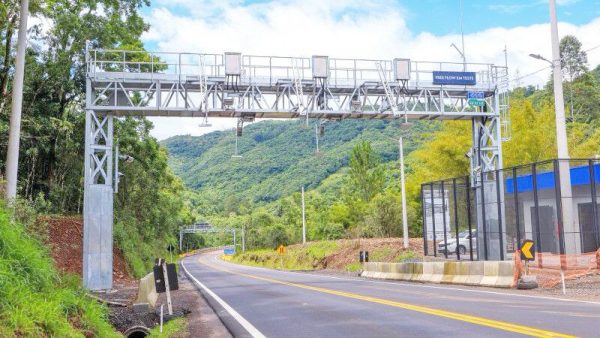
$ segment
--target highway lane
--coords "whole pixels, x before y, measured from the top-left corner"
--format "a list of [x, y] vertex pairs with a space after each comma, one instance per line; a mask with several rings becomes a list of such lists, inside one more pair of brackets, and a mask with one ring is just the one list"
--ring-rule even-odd
[[219, 259], [220, 251], [185, 258], [182, 262], [185, 268], [203, 288], [211, 294], [208, 298], [219, 298], [214, 302], [220, 309], [219, 313], [236, 335], [284, 337], [458, 337], [568, 336], [599, 337], [597, 324], [600, 319], [600, 303], [569, 301], [540, 297], [525, 297], [518, 295], [474, 289], [464, 289], [451, 286], [376, 281], [357, 278], [342, 278], [316, 274], [280, 271], [237, 265]]

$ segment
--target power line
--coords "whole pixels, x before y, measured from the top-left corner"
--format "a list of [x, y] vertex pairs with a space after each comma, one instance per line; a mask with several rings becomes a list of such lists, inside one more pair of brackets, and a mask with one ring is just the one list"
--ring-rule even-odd
[[[527, 77], [532, 76], [545, 70], [551, 69], [553, 67], [551, 66], [546, 66], [535, 71], [518, 77], [513, 78], [509, 81], [514, 82], [516, 82], [521, 80]], [[582, 51], [585, 52], [587, 52], [586, 53], [594, 50], [600, 48], [600, 44], [585, 50]], [[559, 59], [562, 60], [563, 58]]]

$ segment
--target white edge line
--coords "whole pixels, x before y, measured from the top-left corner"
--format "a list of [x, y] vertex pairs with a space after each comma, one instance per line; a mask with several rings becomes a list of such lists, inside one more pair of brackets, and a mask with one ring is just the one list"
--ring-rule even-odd
[[464, 292], [493, 294], [495, 295], [521, 297], [542, 300], [548, 300], [596, 305], [600, 305], [600, 302], [575, 299], [556, 298], [547, 296], [529, 295], [520, 294], [509, 292], [503, 292], [487, 290], [465, 289], [466, 288], [455, 287], [451, 285], [447, 286], [440, 286], [415, 283], [411, 283], [404, 281], [390, 282], [359, 278], [348, 278], [319, 274], [308, 272], [287, 271], [247, 265], [225, 261], [221, 259], [217, 256], [215, 256], [215, 263], [218, 259], [222, 262], [237, 266], [245, 267], [255, 269], [281, 272], [285, 273], [305, 275], [309, 275], [317, 277], [324, 277], [334, 279], [350, 281], [356, 281], [366, 283], [397, 285], [401, 285], [415, 287], [435, 289], [451, 290], [455, 290]]
[[222, 299], [211, 290], [202, 283], [195, 278], [187, 269], [181, 260], [181, 265], [188, 276], [199, 286], [219, 303], [238, 323], [248, 331], [251, 336], [258, 338], [265, 338], [265, 336], [249, 322]]

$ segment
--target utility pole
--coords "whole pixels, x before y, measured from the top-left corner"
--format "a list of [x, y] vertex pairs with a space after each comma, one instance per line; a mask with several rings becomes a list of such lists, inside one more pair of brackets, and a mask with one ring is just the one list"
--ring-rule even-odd
[[242, 252], [245, 252], [245, 224], [242, 224]]
[[10, 125], [8, 146], [6, 164], [6, 199], [9, 201], [16, 199], [20, 136], [22, 107], [23, 91], [25, 56], [27, 41], [27, 22], [29, 13], [28, 6], [29, 0], [21, 0], [21, 9], [18, 36], [15, 72], [13, 83], [12, 94]]
[[305, 208], [304, 188], [304, 186], [301, 187], [302, 201], [302, 235], [303, 245], [307, 244], [306, 243], [306, 227]]
[[403, 229], [403, 234], [404, 248], [408, 250], [409, 244], [408, 230], [407, 213], [406, 201], [405, 184], [404, 162], [403, 147], [403, 139], [401, 136], [399, 139], [399, 155], [400, 161], [401, 183], [401, 191], [402, 207]]
[[572, 190], [570, 178], [570, 168], [566, 126], [563, 91], [561, 63], [556, 11], [556, 0], [550, 0], [549, 5], [552, 48], [552, 56], [555, 106], [556, 132], [556, 136], [558, 156], [559, 161], [558, 165], [560, 180], [560, 187], [562, 214], [562, 227], [563, 233], [570, 232], [573, 230], [572, 217]]

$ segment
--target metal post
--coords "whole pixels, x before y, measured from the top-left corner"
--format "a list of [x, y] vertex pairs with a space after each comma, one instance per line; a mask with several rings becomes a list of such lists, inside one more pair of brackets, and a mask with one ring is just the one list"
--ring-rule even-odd
[[182, 250], [182, 244], [183, 232], [184, 231], [180, 230], [179, 237], [179, 249], [181, 253]]
[[516, 167], [513, 167], [512, 172], [513, 170], [513, 191], [515, 203], [515, 219], [517, 240], [517, 244], [516, 247], [519, 248], [521, 244], [520, 220], [520, 211], [518, 197], [518, 193], [517, 176]]
[[456, 250], [457, 260], [460, 260], [459, 239], [459, 231], [458, 208], [457, 201], [456, 182], [456, 178], [453, 178], [452, 182], [453, 184], [453, 189], [454, 211], [455, 226], [456, 246]]
[[481, 181], [481, 202], [482, 218], [483, 238], [484, 256], [484, 260], [488, 261], [488, 249], [487, 230], [487, 225], [485, 207], [485, 196], [484, 179], [484, 175], [483, 168], [480, 175]]
[[537, 186], [537, 170], [536, 163], [532, 163], [532, 181], [534, 200], [535, 217], [536, 225], [535, 223], [536, 239], [536, 250], [538, 254], [542, 254], [541, 243], [541, 239], [539, 215], [539, 206]]
[[598, 228], [598, 217], [597, 198], [595, 173], [595, 169], [593, 161], [589, 159], [589, 167], [590, 183], [592, 203], [593, 219], [593, 225], [594, 223], [593, 229], [597, 248], [600, 244], [600, 231]]
[[441, 181], [442, 209], [443, 231], [444, 229], [444, 242], [445, 248], [444, 252], [445, 258], [448, 258], [448, 251], [447, 234], [446, 213], [445, 214], [446, 207], [445, 200], [445, 196], [444, 181]]
[[473, 261], [473, 250], [472, 233], [471, 212], [471, 200], [470, 196], [471, 190], [470, 183], [471, 177], [469, 176], [465, 178], [466, 188], [466, 192], [467, 216], [469, 232], [469, 236], [470, 256], [470, 260]]
[[435, 218], [435, 205], [433, 191], [433, 183], [431, 183], [430, 185], [430, 189], [431, 195], [430, 193], [431, 199], [432, 219], [433, 239], [434, 258], [435, 257], [437, 257], [437, 248], [436, 237]]
[[27, 24], [29, 13], [29, 0], [21, 0], [21, 8], [17, 46], [17, 51], [12, 93], [11, 110], [9, 135], [6, 164], [6, 191], [5, 196], [8, 201], [16, 199], [17, 189], [18, 169], [20, 138], [21, 120], [22, 108], [23, 88], [25, 61], [25, 55], [27, 43]]
[[500, 181], [500, 170], [496, 170], [495, 175], [496, 173], [496, 185], [497, 199], [498, 221], [499, 240], [500, 254], [500, 260], [504, 260], [504, 254], [503, 231], [502, 224], [503, 220], [502, 213], [501, 195], [500, 188], [501, 190]]
[[403, 146], [403, 139], [401, 136], [399, 139], [399, 153], [400, 161], [401, 183], [401, 192], [402, 210], [403, 230], [403, 234], [404, 248], [407, 249], [409, 248], [409, 235], [408, 231], [407, 210], [406, 200], [405, 183], [404, 161]]
[[303, 245], [307, 244], [306, 243], [306, 227], [305, 208], [304, 188], [304, 186], [301, 187], [302, 205], [302, 235]]
[[421, 185], [421, 206], [423, 218], [422, 224], [423, 226], [423, 234], [424, 252], [424, 256], [428, 256], [427, 233], [426, 215], [426, 211], [425, 202], [426, 204], [424, 192], [424, 187], [425, 186]]

